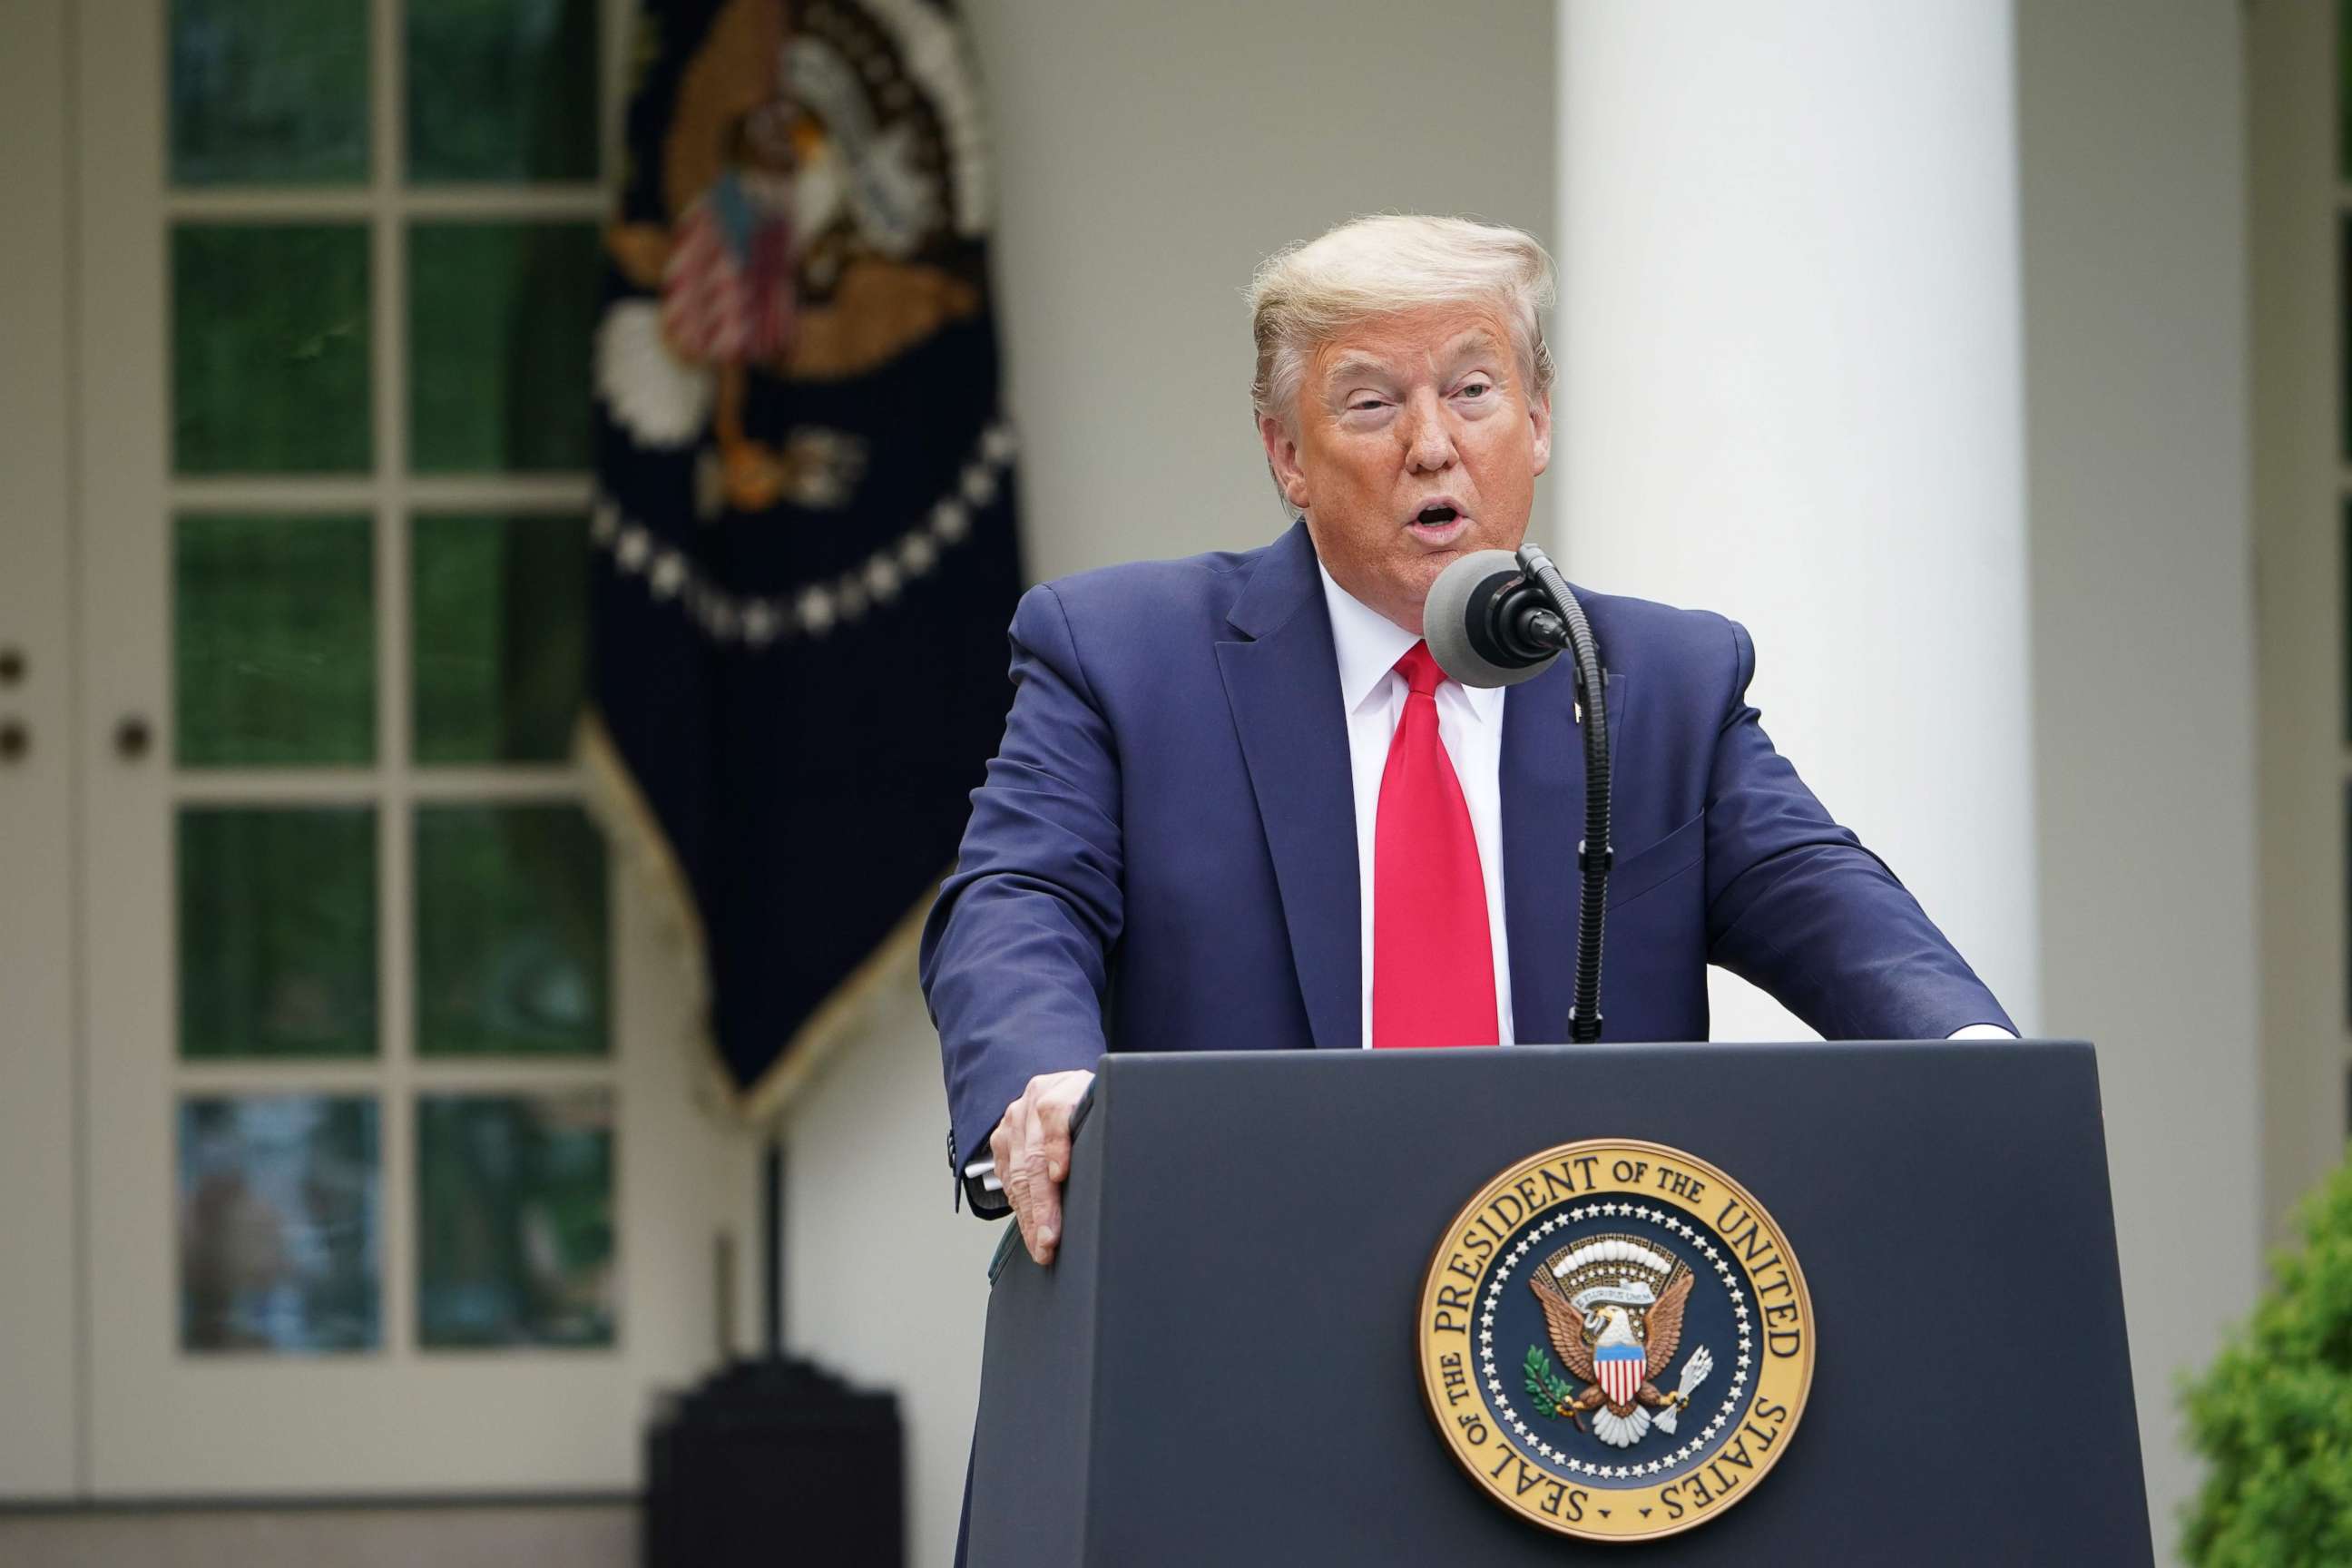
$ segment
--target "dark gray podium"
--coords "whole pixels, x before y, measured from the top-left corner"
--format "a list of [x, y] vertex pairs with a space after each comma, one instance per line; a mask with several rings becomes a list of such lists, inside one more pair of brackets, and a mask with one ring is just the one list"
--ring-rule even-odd
[[[1280, 1051], [1108, 1057], [1073, 1160], [1061, 1256], [1048, 1270], [1015, 1252], [992, 1287], [974, 1462], [968, 1559], [973, 1566], [1542, 1563], [1606, 1559], [1650, 1563], [2149, 1564], [2151, 1556], [2094, 1056], [2085, 1043], [1952, 1043], [1601, 1046], [1385, 1053]], [[1737, 1507], [1684, 1533], [1632, 1544], [1568, 1540], [1515, 1517], [1485, 1495], [1438, 1437], [1415, 1365], [1417, 1302], [1431, 1255], [1459, 1209], [1507, 1165], [1556, 1144], [1606, 1136], [1669, 1144], [1726, 1171], [1779, 1221], [1809, 1284], [1817, 1331], [1811, 1395], [1786, 1452]]]

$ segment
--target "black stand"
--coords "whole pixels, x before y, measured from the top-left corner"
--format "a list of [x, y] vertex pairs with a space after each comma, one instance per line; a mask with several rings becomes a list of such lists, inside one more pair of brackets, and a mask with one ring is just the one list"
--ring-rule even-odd
[[894, 1394], [860, 1392], [809, 1363], [783, 1355], [782, 1276], [783, 1160], [781, 1144], [771, 1143], [764, 1160], [762, 1272], [764, 1357], [727, 1364], [695, 1389], [665, 1400], [646, 1433], [646, 1493], [641, 1542], [646, 1568], [762, 1568], [783, 1562], [852, 1563], [894, 1568], [905, 1561], [903, 1438]]
[[[2150, 1563], [2151, 1556], [2093, 1053], [2084, 1045], [1970, 1041], [1889, 1045], [1612, 1045], [1384, 1053], [1274, 1051], [1106, 1058], [1069, 1177], [1064, 1241], [1051, 1270], [1013, 1251], [992, 1289], [971, 1492], [969, 1560], [974, 1568], [1286, 1563], [1547, 1565], [1623, 1554], [1644, 1564], [1868, 1563]], [[1440, 1442], [1420, 1389], [1413, 1331], [1422, 1275], [1452, 1216], [1491, 1178], [1524, 1156], [1574, 1139], [1645, 1139], [1687, 1151], [1731, 1175], [1778, 1219], [1806, 1275], [1818, 1328], [1811, 1397], [1785, 1457], [1735, 1509], [1685, 1534], [1622, 1548], [1568, 1542], [1511, 1515], [1483, 1493]]]
[[1528, 542], [1517, 553], [1521, 569], [1556, 611], [1560, 646], [1571, 661], [1580, 700], [1587, 781], [1585, 836], [1578, 844], [1579, 921], [1569, 1039], [1578, 1044], [1599, 1041], [1603, 1022], [1599, 997], [1608, 879], [1614, 864], [1611, 830], [1612, 774], [1604, 675], [1595, 640], [1580, 606], [1562, 576], [1539, 547]]

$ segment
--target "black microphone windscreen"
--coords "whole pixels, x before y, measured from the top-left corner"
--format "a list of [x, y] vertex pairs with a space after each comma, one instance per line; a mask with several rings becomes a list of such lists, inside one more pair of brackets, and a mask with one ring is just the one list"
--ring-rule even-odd
[[1528, 663], [1502, 664], [1481, 650], [1475, 630], [1490, 613], [1495, 596], [1509, 583], [1524, 575], [1516, 558], [1508, 551], [1488, 550], [1464, 556], [1444, 569], [1433, 584], [1424, 605], [1423, 636], [1432, 654], [1445, 675], [1465, 686], [1486, 688], [1503, 687], [1527, 680], [1543, 672], [1550, 664], [1552, 655]]

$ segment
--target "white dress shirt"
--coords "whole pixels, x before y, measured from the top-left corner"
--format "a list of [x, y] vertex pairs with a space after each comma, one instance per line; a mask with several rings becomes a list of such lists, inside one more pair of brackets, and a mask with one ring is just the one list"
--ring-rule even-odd
[[[1379, 799], [1391, 743], [1402, 714], [1409, 686], [1393, 666], [1420, 639], [1352, 597], [1318, 563], [1332, 628], [1349, 750], [1360, 879], [1361, 1035], [1364, 1047], [1371, 1046], [1373, 1012], [1375, 851]], [[1440, 739], [1465, 795], [1477, 849], [1486, 897], [1500, 1045], [1514, 1041], [1509, 962], [1504, 909], [1499, 764], [1506, 692], [1498, 688], [1470, 688], [1443, 679], [1435, 693]]]

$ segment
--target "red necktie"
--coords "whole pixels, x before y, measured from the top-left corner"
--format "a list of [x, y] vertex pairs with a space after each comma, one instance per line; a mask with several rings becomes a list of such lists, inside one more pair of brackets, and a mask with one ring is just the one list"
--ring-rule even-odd
[[1387, 756], [1379, 800], [1375, 839], [1372, 1043], [1375, 1047], [1494, 1045], [1499, 1037], [1486, 901], [1478, 852], [1465, 795], [1441, 740], [1434, 694], [1441, 674], [1424, 642], [1416, 644], [1394, 666], [1410, 689]]

